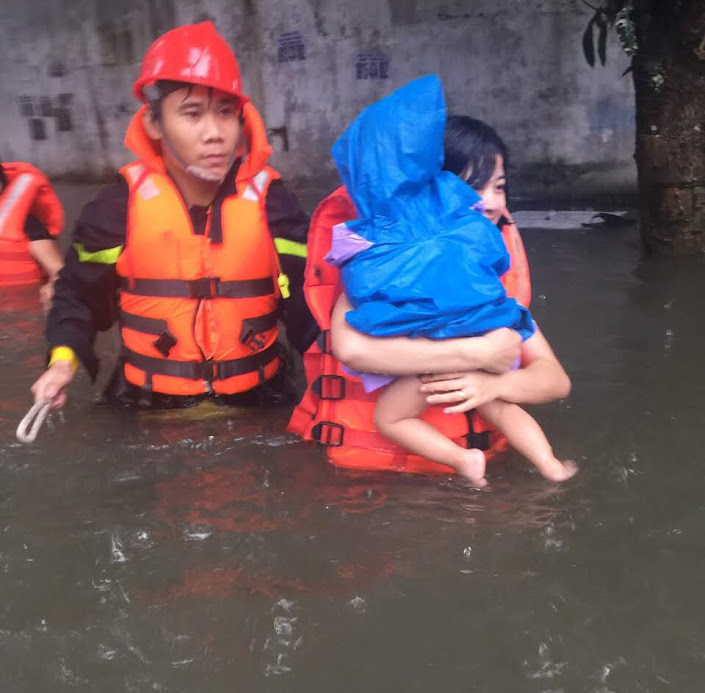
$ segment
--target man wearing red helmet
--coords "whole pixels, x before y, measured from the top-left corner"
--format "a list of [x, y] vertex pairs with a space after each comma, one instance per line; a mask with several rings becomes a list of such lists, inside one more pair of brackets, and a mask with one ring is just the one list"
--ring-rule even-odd
[[49, 399], [56, 408], [62, 406], [79, 360], [94, 379], [99, 368], [93, 345], [97, 330], [106, 330], [119, 319], [122, 339], [120, 362], [106, 393], [107, 399], [130, 405], [165, 407], [191, 405], [210, 395], [224, 403], [291, 402], [294, 394], [279, 341], [278, 320], [284, 321], [289, 342], [303, 353], [318, 332], [307, 308], [302, 289], [308, 219], [267, 161], [271, 153], [262, 119], [242, 91], [239, 67], [232, 51], [210, 22], [176, 28], [157, 39], [146, 54], [133, 92], [144, 104], [129, 126], [125, 142], [138, 159], [121, 170], [121, 181], [105, 190], [84, 208], [56, 288], [53, 307], [48, 317], [49, 367], [31, 388], [37, 401]]

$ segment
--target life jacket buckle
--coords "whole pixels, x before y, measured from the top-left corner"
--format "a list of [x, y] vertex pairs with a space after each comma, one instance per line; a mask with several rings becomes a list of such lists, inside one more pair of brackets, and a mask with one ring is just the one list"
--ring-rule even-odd
[[204, 361], [201, 365], [201, 373], [202, 371], [201, 379], [206, 383], [210, 384], [216, 377], [216, 363], [212, 361]]
[[345, 398], [346, 384], [344, 378], [338, 375], [321, 375], [311, 384], [311, 389], [320, 399], [325, 400], [338, 401]]
[[468, 449], [476, 449], [484, 451], [488, 450], [490, 448], [489, 437], [489, 431], [476, 432], [472, 430], [463, 436], [465, 438]]
[[263, 336], [263, 332], [255, 332], [252, 330], [248, 330], [243, 336], [242, 341], [243, 345], [255, 352], [261, 351], [264, 347], [266, 342]]
[[311, 435], [318, 444], [327, 447], [342, 447], [344, 440], [344, 427], [340, 424], [327, 421], [321, 421], [314, 426], [311, 430]]
[[189, 288], [190, 298], [199, 299], [204, 299], [217, 297], [219, 294], [220, 277], [204, 277], [199, 279], [193, 280], [188, 283]]
[[322, 330], [316, 339], [316, 343], [320, 351], [324, 354], [331, 354], [332, 352], [330, 336], [330, 330]]
[[177, 340], [172, 333], [167, 330], [162, 332], [157, 339], [153, 342], [153, 346], [167, 359], [171, 350], [177, 343]]
[[468, 429], [468, 433], [462, 436], [466, 442], [466, 447], [469, 449], [478, 449], [482, 451], [486, 451], [490, 449], [490, 444], [489, 431], [475, 431], [475, 421], [474, 410], [465, 412]]

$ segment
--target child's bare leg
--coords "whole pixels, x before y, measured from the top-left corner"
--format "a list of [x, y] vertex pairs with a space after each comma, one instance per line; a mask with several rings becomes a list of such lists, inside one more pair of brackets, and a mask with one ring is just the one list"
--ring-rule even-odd
[[543, 476], [553, 481], [564, 481], [577, 473], [578, 469], [574, 462], [569, 460], [562, 462], [555, 457], [550, 444], [538, 423], [527, 412], [517, 405], [500, 400], [494, 400], [483, 405], [477, 410], [482, 417], [501, 431], [512, 446], [531, 461]]
[[418, 378], [410, 376], [397, 379], [385, 388], [378, 399], [375, 410], [375, 423], [380, 433], [412, 452], [433, 461], [453, 467], [462, 476], [469, 479], [477, 486], [484, 486], [488, 482], [484, 479], [485, 467], [485, 457], [483, 452], [475, 449], [469, 450], [458, 446], [432, 426], [417, 417], [428, 407], [425, 398], [420, 391]]

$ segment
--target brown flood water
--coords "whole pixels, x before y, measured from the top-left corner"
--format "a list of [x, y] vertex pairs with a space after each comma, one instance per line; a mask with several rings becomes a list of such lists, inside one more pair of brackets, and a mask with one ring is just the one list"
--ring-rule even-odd
[[577, 459], [581, 473], [562, 487], [549, 485], [513, 454], [491, 464], [489, 489], [477, 492], [452, 479], [386, 475], [355, 476], [330, 467], [320, 452], [283, 433], [287, 413], [220, 409], [214, 406], [171, 413], [128, 413], [97, 407], [85, 378], [73, 388], [71, 403], [44, 428], [36, 445], [23, 447], [14, 440], [14, 429], [29, 405], [28, 387], [43, 365], [42, 322], [32, 291], [5, 293], [0, 301], [0, 488], [0, 665], [3, 693], [83, 691], [126, 692], [405, 691], [476, 691], [484, 693], [622, 693], [702, 691], [705, 674], [704, 592], [705, 452], [702, 291], [704, 260], [642, 261], [634, 228], [614, 230], [532, 231], [524, 233], [534, 276], [534, 314], [573, 378], [574, 392], [567, 401], [532, 409], [561, 455]]

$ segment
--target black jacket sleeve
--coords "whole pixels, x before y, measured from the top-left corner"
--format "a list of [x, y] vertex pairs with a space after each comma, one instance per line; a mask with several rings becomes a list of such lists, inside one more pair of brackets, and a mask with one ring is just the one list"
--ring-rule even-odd
[[128, 186], [122, 177], [119, 182], [104, 189], [95, 200], [85, 206], [75, 227], [71, 246], [67, 252], [64, 265], [56, 283], [52, 307], [47, 318], [46, 335], [50, 350], [53, 346], [67, 346], [72, 348], [92, 378], [96, 377], [98, 370], [98, 361], [93, 348], [96, 333], [110, 328], [117, 316], [117, 276], [115, 270], [115, 262], [125, 242], [127, 220]]
[[39, 219], [33, 215], [28, 215], [26, 220], [24, 229], [25, 235], [28, 241], [47, 240], [54, 240], [53, 237]]
[[[280, 252], [279, 255], [282, 271], [289, 277], [291, 297], [282, 301], [282, 319], [286, 328], [288, 340], [302, 355], [318, 335], [319, 329], [307, 305], [303, 290], [306, 259], [302, 256], [303, 252]], [[303, 251], [307, 242], [309, 219], [301, 207], [295, 195], [287, 189], [281, 180], [275, 180], [270, 185], [266, 200], [266, 211], [269, 230], [274, 240], [281, 239], [294, 242]]]

